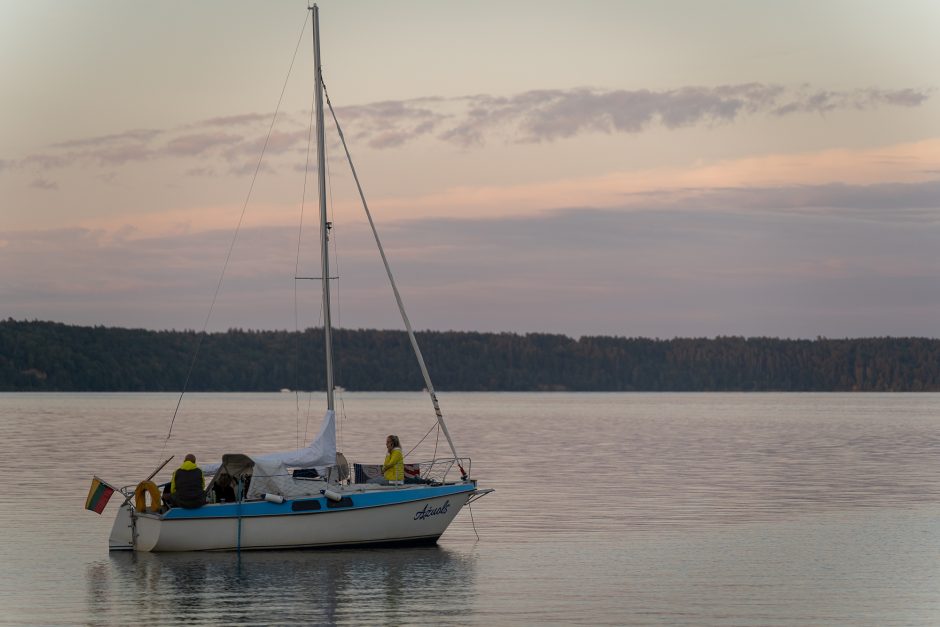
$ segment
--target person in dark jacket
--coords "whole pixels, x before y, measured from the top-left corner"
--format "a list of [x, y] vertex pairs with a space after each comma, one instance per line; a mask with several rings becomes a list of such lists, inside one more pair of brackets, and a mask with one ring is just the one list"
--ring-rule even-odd
[[196, 457], [191, 453], [186, 455], [183, 463], [173, 474], [170, 489], [170, 499], [173, 505], [189, 509], [198, 508], [205, 504], [205, 484], [203, 472], [196, 464]]

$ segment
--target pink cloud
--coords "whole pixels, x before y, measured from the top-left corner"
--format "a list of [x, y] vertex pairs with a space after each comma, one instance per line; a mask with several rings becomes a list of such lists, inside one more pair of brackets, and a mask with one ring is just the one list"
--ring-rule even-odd
[[766, 155], [680, 168], [670, 167], [614, 172], [602, 175], [502, 186], [455, 187], [441, 192], [413, 197], [383, 199], [382, 206], [397, 216], [412, 218], [446, 214], [491, 217], [513, 214], [532, 214], [551, 208], [583, 206], [628, 208], [632, 206], [644, 208], [725, 189], [769, 188], [832, 184], [869, 185], [880, 183], [916, 183], [936, 179], [930, 171], [940, 169], [940, 138], [918, 142], [861, 150], [836, 149], [809, 153]]

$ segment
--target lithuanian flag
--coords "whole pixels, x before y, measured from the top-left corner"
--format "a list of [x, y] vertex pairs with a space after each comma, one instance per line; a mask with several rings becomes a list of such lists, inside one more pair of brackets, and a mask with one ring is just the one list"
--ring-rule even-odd
[[91, 484], [86, 501], [85, 508], [98, 514], [101, 514], [115, 490], [112, 486], [95, 476]]

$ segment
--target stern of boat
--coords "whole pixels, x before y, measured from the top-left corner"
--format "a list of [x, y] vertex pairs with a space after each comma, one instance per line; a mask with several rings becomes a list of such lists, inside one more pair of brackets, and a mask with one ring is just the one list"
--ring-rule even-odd
[[119, 509], [114, 521], [109, 539], [109, 551], [121, 551], [134, 549], [134, 508], [129, 502], [123, 504]]

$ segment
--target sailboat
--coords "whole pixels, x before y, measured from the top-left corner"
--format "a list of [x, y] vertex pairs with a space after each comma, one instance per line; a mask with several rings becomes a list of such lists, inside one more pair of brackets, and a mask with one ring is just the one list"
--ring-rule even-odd
[[[315, 94], [320, 218], [321, 272], [326, 370], [326, 412], [318, 435], [303, 449], [255, 455], [227, 454], [219, 462], [202, 466], [207, 482], [208, 503], [192, 509], [162, 506], [158, 488], [151, 480], [160, 469], [136, 485], [117, 489], [125, 498], [114, 520], [109, 540], [109, 549], [151, 552], [248, 550], [435, 543], [464, 506], [494, 490], [479, 488], [476, 480], [469, 477], [470, 459], [460, 457], [445, 424], [441, 408], [370, 213], [338, 122], [337, 127], [366, 213], [431, 400], [438, 427], [448, 443], [452, 456], [419, 463], [405, 463], [405, 478], [385, 485], [368, 481], [365, 467], [354, 464], [352, 472], [342, 453], [337, 453], [331, 327], [329, 236], [330, 224], [327, 220], [324, 123], [324, 85], [321, 72], [318, 7], [311, 6], [315, 75]], [[89, 493], [89, 501], [96, 500], [100, 492]], [[105, 506], [99, 502], [95, 512]]]

